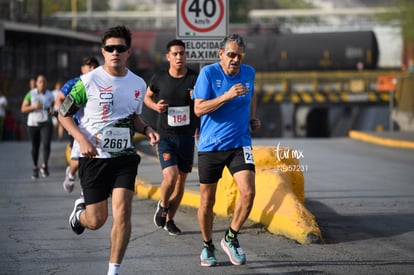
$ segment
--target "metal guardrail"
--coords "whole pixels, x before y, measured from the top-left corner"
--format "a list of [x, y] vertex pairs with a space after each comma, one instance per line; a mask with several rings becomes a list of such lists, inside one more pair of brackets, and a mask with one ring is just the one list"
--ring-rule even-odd
[[[336, 72], [289, 72], [257, 73], [255, 86], [260, 102], [266, 103], [273, 102], [291, 102], [295, 104], [310, 104], [317, 103], [322, 104], [327, 103], [331, 104], [342, 103], [387, 103], [393, 95], [389, 93], [384, 93], [384, 87], [390, 86], [387, 80], [397, 79], [405, 74], [400, 71], [354, 71], [350, 72], [344, 71], [338, 71]], [[396, 86], [391, 88], [395, 89]]]

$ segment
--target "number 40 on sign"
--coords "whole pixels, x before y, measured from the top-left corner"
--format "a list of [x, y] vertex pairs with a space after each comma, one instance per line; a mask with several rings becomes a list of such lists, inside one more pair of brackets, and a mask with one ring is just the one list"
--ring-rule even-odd
[[227, 0], [177, 0], [177, 37], [181, 39], [196, 39], [221, 38], [226, 36], [228, 27]]

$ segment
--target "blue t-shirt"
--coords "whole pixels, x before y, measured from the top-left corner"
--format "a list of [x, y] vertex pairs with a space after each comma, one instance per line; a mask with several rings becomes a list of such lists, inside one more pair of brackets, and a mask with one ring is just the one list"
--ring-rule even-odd
[[77, 77], [76, 77], [66, 82], [61, 89], [62, 92], [65, 97], [69, 94], [72, 89], [72, 88], [80, 78], [79, 76]]
[[221, 151], [237, 148], [244, 146], [251, 146], [251, 138], [249, 130], [250, 110], [250, 103], [254, 90], [255, 70], [250, 65], [240, 64], [240, 72], [234, 76], [230, 76], [224, 73], [219, 62], [206, 66], [202, 68], [198, 77], [194, 90], [194, 98], [210, 100], [222, 95], [226, 92], [234, 85], [240, 83], [248, 88], [248, 92], [246, 95], [237, 97], [229, 101], [213, 112], [201, 116], [200, 131], [200, 136], [198, 148], [198, 152]]

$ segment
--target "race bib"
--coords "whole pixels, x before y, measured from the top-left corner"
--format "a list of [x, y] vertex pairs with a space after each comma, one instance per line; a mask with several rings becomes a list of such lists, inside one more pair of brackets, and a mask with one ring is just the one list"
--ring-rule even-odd
[[243, 146], [244, 159], [246, 164], [254, 164], [253, 154], [252, 151], [252, 147], [250, 146]]
[[190, 107], [188, 106], [181, 106], [179, 107], [168, 107], [168, 125], [173, 127], [180, 126], [189, 125], [190, 123]]
[[107, 127], [101, 133], [97, 135], [97, 139], [99, 143], [99, 147], [103, 150], [107, 152], [118, 152], [126, 149], [131, 147], [130, 130], [127, 128]]

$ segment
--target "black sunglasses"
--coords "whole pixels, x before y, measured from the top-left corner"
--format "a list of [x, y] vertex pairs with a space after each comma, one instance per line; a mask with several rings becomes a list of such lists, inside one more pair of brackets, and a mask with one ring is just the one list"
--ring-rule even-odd
[[111, 53], [115, 50], [119, 53], [122, 53], [128, 50], [128, 47], [125, 45], [107, 45], [103, 47], [105, 51]]

